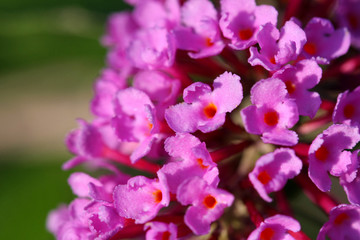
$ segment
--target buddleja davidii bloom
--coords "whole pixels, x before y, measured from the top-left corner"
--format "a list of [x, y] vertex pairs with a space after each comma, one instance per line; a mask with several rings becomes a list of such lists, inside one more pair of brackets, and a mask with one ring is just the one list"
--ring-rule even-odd
[[205, 143], [200, 142], [200, 140], [190, 134], [184, 133], [186, 134], [177, 133], [176, 136], [167, 138], [165, 142], [165, 149], [172, 158], [169, 162], [164, 165], [158, 172], [158, 175], [161, 175], [166, 180], [169, 187], [169, 191], [175, 195], [179, 186], [186, 180], [192, 177], [197, 176], [206, 181], [208, 185], [215, 186], [219, 183], [219, 178], [218, 176], [219, 172], [217, 166], [212, 160], [210, 155], [206, 148]]
[[205, 133], [212, 131], [220, 127], [225, 121], [226, 112], [230, 112], [239, 105], [243, 97], [242, 88], [240, 81], [240, 76], [226, 72], [214, 79], [213, 90], [207, 84], [199, 82], [193, 83], [184, 90], [183, 97], [185, 102], [172, 106], [165, 111], [165, 118], [170, 127], [176, 132], [184, 133], [199, 130]]
[[121, 76], [119, 72], [113, 69], [108, 68], [108, 69], [103, 70], [100, 76], [96, 81], [94, 88], [94, 96], [91, 102], [91, 110], [94, 115], [101, 118], [110, 119], [114, 114], [114, 108], [113, 99], [116, 94], [119, 90], [127, 87], [126, 80], [125, 78]]
[[335, 9], [336, 16], [338, 21], [341, 26], [345, 27], [350, 31], [351, 35], [351, 41], [353, 46], [357, 48], [360, 48], [360, 14], [359, 16], [360, 8], [360, 2], [357, 0], [338, 0]]
[[256, 47], [250, 47], [250, 51], [251, 55], [248, 61], [252, 66], [258, 65], [262, 66], [269, 71], [273, 71], [279, 69], [289, 62], [297, 59], [303, 47], [306, 42], [306, 37], [305, 33], [294, 21], [290, 20], [291, 21], [287, 21], [280, 31], [271, 23], [268, 23], [262, 26], [261, 27], [256, 37], [258, 43], [260, 47], [260, 53]]
[[246, 131], [250, 133], [262, 135], [261, 139], [266, 143], [271, 143], [286, 146], [290, 146], [295, 145], [298, 141], [298, 137], [295, 131], [287, 129], [292, 127], [297, 123], [299, 116], [297, 106], [294, 99], [289, 98], [285, 83], [279, 79], [273, 78], [258, 81], [251, 89], [251, 101], [253, 104], [241, 110], [241, 116], [243, 120]]
[[164, 119], [164, 115], [165, 109], [171, 105], [175, 104], [177, 98], [180, 90], [180, 80], [172, 78], [162, 72], [153, 70], [154, 71], [147, 70], [143, 70], [145, 71], [140, 71], [134, 75], [133, 83], [133, 87], [142, 91], [147, 94], [155, 106], [157, 119], [161, 121]]
[[322, 74], [322, 70], [314, 60], [303, 60], [293, 65], [287, 65], [278, 71], [273, 74], [272, 77], [280, 79], [285, 83], [286, 87], [289, 97], [295, 99], [298, 109], [299, 114], [313, 118], [318, 110], [320, 106], [321, 102], [320, 95], [316, 92], [310, 91], [308, 90], [316, 86], [319, 82], [321, 78]]
[[123, 217], [128, 218], [134, 219], [136, 224], [140, 224], [145, 223], [149, 221], [155, 217], [160, 209], [169, 205], [170, 199], [169, 190], [165, 180], [159, 174], [159, 178], [151, 179], [147, 178], [143, 176], [136, 176], [132, 178], [125, 184], [121, 184], [116, 187], [113, 194], [114, 201], [114, 205], [116, 208], [119, 215]]
[[341, 185], [344, 189], [347, 195], [347, 197], [350, 203], [355, 204], [360, 204], [360, 174], [359, 170], [360, 166], [360, 161], [359, 154], [360, 150], [356, 150], [353, 152], [346, 151], [347, 157], [351, 159], [351, 163], [348, 167], [348, 171], [340, 176], [340, 183]]
[[276, 26], [278, 13], [273, 6], [264, 5], [256, 6], [255, 0], [221, 0], [220, 3], [221, 8], [221, 12], [220, 27], [223, 33], [223, 35], [231, 41], [229, 45], [231, 47], [238, 50], [243, 50], [257, 43], [256, 36], [261, 26], [269, 22], [270, 23]]
[[356, 89], [350, 92], [351, 91], [345, 91], [345, 92], [338, 95], [337, 102], [334, 110], [333, 117], [333, 122], [336, 123], [342, 123], [347, 124], [352, 126], [356, 126], [360, 127], [360, 108], [359, 104], [360, 100], [360, 87], [357, 87]]
[[177, 227], [175, 224], [171, 223], [167, 224], [168, 223], [158, 222], [150, 222], [146, 224], [145, 225], [144, 230], [147, 230], [146, 235], [146, 239], [149, 240], [176, 240], [177, 238]]
[[258, 228], [257, 228], [249, 235], [248, 240], [295, 240], [295, 238], [291, 236], [289, 232], [296, 232], [300, 231], [301, 227], [299, 223], [294, 219], [288, 216], [278, 214], [271, 217], [267, 218], [262, 222]]
[[350, 34], [346, 28], [335, 29], [329, 20], [315, 17], [310, 20], [306, 26], [304, 30], [306, 34], [307, 41], [303, 48], [302, 55], [306, 58], [314, 58], [318, 63], [323, 64], [328, 64], [331, 60], [340, 56], [346, 53], [350, 46], [351, 38]]
[[201, 58], [218, 55], [225, 47], [225, 43], [223, 42], [218, 24], [218, 14], [212, 2], [208, 0], [190, 0], [185, 2], [181, 9], [181, 18], [183, 26], [178, 27], [174, 31], [176, 37], [177, 47], [180, 49], [189, 51], [189, 56], [193, 58]]
[[328, 171], [332, 175], [338, 177], [348, 172], [350, 167], [352, 169], [352, 158], [345, 149], [352, 149], [360, 140], [359, 128], [353, 127], [343, 124], [334, 124], [317, 136], [312, 143], [309, 149], [309, 177], [321, 191], [329, 191], [331, 187], [331, 180], [328, 175]]
[[334, 240], [358, 240], [360, 237], [360, 205], [351, 205], [341, 204], [330, 211], [329, 221], [324, 224], [319, 233], [317, 240], [323, 240], [327, 239]]
[[223, 213], [225, 208], [229, 207], [234, 200], [234, 196], [231, 194], [221, 189], [208, 185], [205, 181], [198, 177], [193, 177], [183, 182], [179, 187], [177, 191], [177, 200], [183, 205], [191, 205], [187, 210], [185, 214], [184, 220], [187, 226], [197, 235], [201, 235], [209, 233], [210, 229], [210, 224], [218, 219]]
[[140, 143], [130, 156], [130, 158], [133, 163], [148, 153], [152, 149], [153, 143], [163, 137], [159, 133], [158, 122], [156, 118], [156, 111], [154, 106], [147, 94], [134, 88], [128, 88], [117, 92], [115, 99], [115, 115], [112, 120], [112, 125], [118, 138], [122, 141]]
[[297, 157], [292, 149], [281, 148], [265, 155], [258, 159], [252, 172], [249, 173], [249, 178], [251, 182], [259, 194], [264, 200], [268, 202], [273, 200], [267, 195], [271, 192], [278, 191], [282, 189], [285, 185], [288, 179], [292, 178], [299, 174], [302, 168], [302, 161]]
[[79, 128], [71, 131], [67, 136], [66, 140], [66, 144], [70, 152], [77, 155], [68, 161], [63, 165], [63, 169], [69, 169], [74, 167], [82, 163], [86, 162], [91, 165], [97, 167], [103, 167], [112, 170], [114, 173], [119, 171], [105, 159], [107, 159], [106, 153], [108, 149], [119, 149], [121, 145], [110, 126], [108, 122], [99, 121], [95, 121], [92, 123], [88, 123], [84, 120], [78, 119]]

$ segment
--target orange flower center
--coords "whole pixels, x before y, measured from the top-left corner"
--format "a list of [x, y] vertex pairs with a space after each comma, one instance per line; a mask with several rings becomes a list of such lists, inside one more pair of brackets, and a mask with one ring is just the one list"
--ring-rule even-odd
[[265, 185], [266, 184], [270, 182], [272, 178], [271, 177], [266, 170], [263, 170], [262, 173], [261, 171], [257, 177], [260, 182]]
[[276, 61], [274, 56], [269, 59], [270, 63], [275, 64], [276, 64]]
[[315, 156], [318, 160], [323, 161], [325, 161], [328, 157], [329, 153], [328, 149], [324, 146], [322, 145], [320, 148], [315, 151]]
[[214, 45], [214, 44], [211, 39], [212, 38], [207, 37], [205, 40], [205, 45], [208, 47], [210, 47]]
[[159, 190], [155, 190], [157, 191], [153, 192], [154, 199], [156, 203], [160, 203], [162, 200], [162, 192]]
[[200, 168], [205, 169], [209, 167], [207, 165], [206, 167], [203, 163], [203, 159], [199, 158], [197, 160], [198, 165], [199, 163]]
[[239, 38], [242, 40], [246, 40], [250, 39], [253, 35], [253, 31], [251, 29], [247, 28], [248, 29], [243, 29], [239, 31]]
[[214, 117], [217, 111], [217, 109], [216, 105], [212, 104], [214, 103], [210, 103], [203, 109], [205, 110], [203, 110], [206, 117], [210, 119]]
[[347, 119], [352, 118], [355, 112], [355, 108], [353, 104], [347, 104], [344, 108], [344, 115]]
[[169, 240], [171, 235], [172, 234], [168, 231], [165, 231], [164, 233], [163, 231], [162, 238], [160, 239], [165, 240]]
[[316, 46], [314, 43], [308, 42], [304, 45], [304, 47], [303, 48], [305, 52], [311, 55], [315, 55], [316, 51], [317, 51]]
[[346, 213], [342, 213], [340, 214], [335, 218], [334, 223], [335, 225], [339, 225], [343, 223], [345, 220], [349, 218], [349, 217]]
[[295, 83], [294, 85], [291, 81], [287, 81], [285, 82], [286, 88], [289, 94], [292, 94], [295, 90], [296, 86], [295, 88]]
[[213, 196], [209, 195], [207, 196], [206, 196], [203, 202], [206, 207], [210, 209], [215, 207], [215, 206], [217, 203], [216, 199]]
[[260, 236], [260, 240], [272, 240], [273, 236], [274, 236], [275, 232], [272, 228], [266, 228], [261, 232]]
[[271, 126], [275, 126], [278, 123], [279, 117], [277, 112], [272, 110], [273, 111], [270, 111], [264, 114], [264, 121], [267, 125]]

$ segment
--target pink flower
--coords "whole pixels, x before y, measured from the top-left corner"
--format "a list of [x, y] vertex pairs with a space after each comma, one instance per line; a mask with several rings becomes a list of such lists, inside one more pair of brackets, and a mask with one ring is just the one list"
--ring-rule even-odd
[[299, 119], [297, 107], [295, 101], [288, 97], [288, 93], [286, 89], [286, 85], [281, 80], [274, 78], [262, 80], [254, 85], [251, 90], [251, 102], [254, 104], [241, 110], [241, 116], [243, 120], [246, 131], [253, 134], [262, 134], [262, 140], [266, 143], [271, 143], [286, 146], [290, 146], [294, 145], [299, 141], [296, 132], [287, 129], [294, 126]]
[[197, 130], [204, 132], [210, 132], [220, 127], [224, 122], [226, 113], [231, 111], [239, 105], [243, 97], [242, 88], [240, 81], [240, 77], [234, 74], [227, 72], [225, 72], [214, 80], [212, 91], [209, 85], [200, 82], [194, 83], [187, 87], [184, 91], [184, 103], [182, 103], [172, 106], [165, 111], [165, 118], [172, 129], [176, 132], [184, 133], [185, 132], [194, 132]]

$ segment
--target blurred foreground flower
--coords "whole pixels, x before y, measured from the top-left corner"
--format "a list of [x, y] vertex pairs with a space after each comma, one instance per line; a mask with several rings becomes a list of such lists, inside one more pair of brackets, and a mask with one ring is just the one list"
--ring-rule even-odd
[[[295, 179], [297, 191], [302, 191], [330, 217], [321, 229], [317, 239], [360, 239], [360, 183], [358, 145], [360, 138], [360, 72], [359, 38], [360, 26], [360, 0], [318, 1], [309, 9], [300, 8], [305, 1], [291, 1], [276, 6], [256, 5], [255, 0], [191, 0], [127, 0], [134, 10], [111, 14], [103, 42], [109, 49], [106, 68], [96, 81], [91, 109], [95, 117], [92, 121], [79, 120], [79, 127], [69, 134], [66, 142], [69, 149], [76, 156], [62, 166], [65, 170], [83, 164], [108, 173], [96, 178], [84, 173], [73, 173], [68, 181], [77, 198], [67, 206], [63, 205], [49, 214], [46, 227], [59, 239], [121, 239], [125, 238], [168, 239], [185, 239], [204, 234], [207, 239], [253, 239], [266, 240], [289, 239], [309, 239], [292, 213], [284, 187], [290, 179]], [[341, 204], [330, 195], [331, 181], [329, 174], [338, 178], [351, 204]], [[250, 170], [245, 162], [252, 162]], [[247, 153], [256, 151], [256, 156]]]

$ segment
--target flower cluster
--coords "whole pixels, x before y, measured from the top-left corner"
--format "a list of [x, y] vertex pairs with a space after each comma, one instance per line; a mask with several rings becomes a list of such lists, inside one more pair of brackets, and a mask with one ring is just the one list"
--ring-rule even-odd
[[[77, 198], [67, 206], [63, 205], [49, 214], [46, 227], [59, 239], [117, 239], [139, 237], [150, 239], [186, 239], [194, 235], [207, 235], [213, 239], [219, 238], [261, 240], [294, 239], [309, 239], [292, 213], [284, 188], [289, 179], [294, 179], [299, 191], [304, 191], [310, 199], [329, 215], [329, 220], [320, 230], [318, 239], [360, 239], [360, 162], [358, 146], [360, 139], [360, 76], [358, 72], [360, 57], [355, 53], [360, 46], [360, 0], [341, 0], [331, 9], [330, 1], [322, 1], [324, 5], [313, 6], [314, 10], [301, 12], [300, 1], [290, 1], [286, 6], [278, 5], [281, 15], [274, 6], [256, 4], [255, 0], [127, 0], [134, 10], [111, 14], [102, 42], [108, 48], [107, 65], [96, 81], [91, 106], [94, 119], [89, 122], [80, 119], [78, 128], [69, 133], [66, 142], [68, 149], [76, 156], [62, 165], [65, 170], [83, 164], [108, 173], [96, 178], [80, 171], [70, 175], [69, 184]], [[331, 187], [330, 175], [338, 178], [351, 204], [340, 204], [327, 193]], [[335, 27], [329, 19], [317, 15], [319, 7], [334, 13]]]

